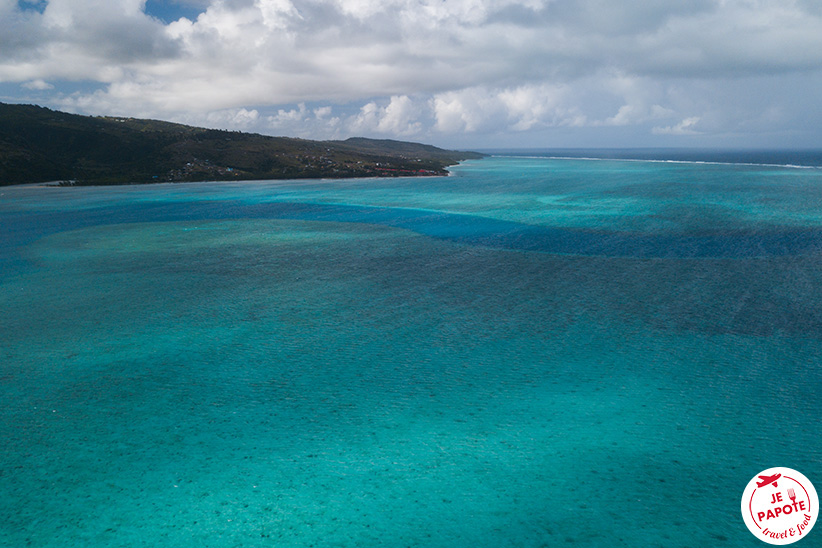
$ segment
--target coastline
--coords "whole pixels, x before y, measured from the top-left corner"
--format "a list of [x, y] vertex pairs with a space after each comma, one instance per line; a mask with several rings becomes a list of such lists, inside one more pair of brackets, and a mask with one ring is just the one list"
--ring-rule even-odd
[[[216, 183], [225, 183], [284, 182], [310, 182], [323, 181], [336, 182], [350, 180], [373, 180], [443, 178], [456, 176], [451, 170], [446, 168], [441, 172], [416, 173], [411, 172], [393, 175], [329, 176], [282, 178], [254, 178], [232, 179], [204, 179], [182, 180], [158, 180], [138, 182], [115, 183], [105, 182], [84, 182], [57, 180], [38, 182], [17, 183], [0, 185], [0, 189], [25, 188], [39, 187], [48, 188], [97, 187], [116, 187], [201, 184]], [[448, 168], [461, 165], [462, 161], [448, 166]]]

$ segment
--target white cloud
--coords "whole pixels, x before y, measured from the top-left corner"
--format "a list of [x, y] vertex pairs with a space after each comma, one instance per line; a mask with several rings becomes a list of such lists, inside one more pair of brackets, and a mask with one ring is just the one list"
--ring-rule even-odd
[[498, 89], [492, 89], [481, 87], [467, 89], [456, 92], [448, 92], [435, 95], [432, 102], [436, 120], [436, 129], [443, 133], [493, 131], [506, 131], [521, 132], [537, 128], [556, 127], [579, 127], [587, 124], [588, 120], [574, 99], [574, 88], [568, 85], [534, 84], [528, 84], [520, 86]]
[[283, 109], [279, 109], [276, 115], [270, 116], [268, 117], [268, 121], [271, 127], [278, 128], [297, 122], [301, 121], [307, 116], [307, 110], [304, 103], [300, 103], [297, 108], [288, 110]]
[[54, 89], [54, 86], [40, 79], [38, 79], [20, 84], [25, 88], [31, 90], [49, 90]]
[[237, 129], [245, 129], [253, 127], [259, 118], [259, 112], [256, 110], [248, 110], [243, 107], [238, 109], [231, 109], [220, 111], [211, 112], [207, 114], [208, 125], [218, 127], [227, 127]]
[[[696, 0], [684, 4], [658, 0], [626, 4], [604, 0], [197, 0], [177, 0], [204, 8], [198, 17], [166, 23], [144, 14], [145, 0], [50, 0], [42, 14], [11, 0], [0, 0], [0, 80], [51, 93], [53, 104], [71, 105], [76, 110], [207, 120], [246, 127], [344, 132], [357, 130], [397, 136], [541, 131], [547, 128], [656, 128], [657, 134], [682, 135], [697, 133], [687, 119], [711, 120], [711, 132], [737, 131], [760, 112], [780, 112], [777, 124], [796, 124], [798, 110], [815, 111], [814, 83], [822, 72], [822, 10], [808, 0]], [[783, 95], [756, 92], [769, 79], [797, 76], [806, 85], [788, 91], [796, 104], [784, 104]], [[738, 79], [751, 79], [750, 97], [741, 108], [728, 95]], [[96, 90], [85, 94], [65, 91], [65, 82], [93, 82]], [[322, 110], [301, 112], [300, 103]]]
[[685, 119], [673, 126], [659, 127], [654, 127], [651, 132], [656, 135], [694, 135], [700, 133], [693, 128], [700, 122], [700, 117], [691, 117]]
[[498, 94], [498, 98], [504, 106], [507, 113], [511, 130], [523, 131], [539, 127], [568, 126], [583, 126], [587, 121], [586, 117], [573, 102], [571, 96], [571, 86], [565, 85], [560, 86], [544, 84], [542, 85], [528, 85], [504, 90]]
[[332, 108], [329, 106], [325, 106], [323, 107], [319, 107], [313, 110], [314, 114], [317, 119], [322, 119], [326, 118], [330, 116], [332, 112]]
[[505, 116], [504, 111], [504, 106], [492, 92], [482, 88], [469, 88], [458, 91], [452, 91], [436, 94], [432, 100], [436, 120], [435, 129], [445, 133], [474, 132], [483, 129], [487, 129], [502, 122]]
[[419, 109], [414, 104], [408, 96], [394, 96], [385, 110], [384, 115], [380, 121], [378, 129], [383, 132], [401, 134], [411, 134], [418, 133], [421, 128], [420, 122], [416, 121], [420, 115]]
[[256, 0], [255, 5], [260, 11], [263, 23], [266, 28], [274, 30], [278, 30], [287, 29], [289, 25], [289, 20], [293, 18], [302, 19], [302, 17], [292, 2], [288, 0]]
[[385, 134], [401, 136], [408, 136], [418, 134], [422, 128], [420, 120], [422, 113], [422, 108], [406, 96], [393, 96], [387, 105], [383, 107], [372, 101], [362, 106], [359, 113], [346, 121], [352, 132], [363, 134]]

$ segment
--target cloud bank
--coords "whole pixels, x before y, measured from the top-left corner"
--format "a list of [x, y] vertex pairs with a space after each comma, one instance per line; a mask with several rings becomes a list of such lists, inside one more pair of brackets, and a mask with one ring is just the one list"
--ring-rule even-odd
[[[655, 0], [626, 4], [604, 0], [212, 0], [0, 0], [0, 83], [5, 100], [32, 101], [80, 112], [150, 116], [222, 127], [323, 138], [357, 134], [460, 142], [467, 140], [514, 143], [570, 135], [599, 135], [617, 145], [670, 138], [711, 138], [730, 142], [780, 138], [801, 142], [820, 138], [808, 119], [822, 121], [815, 95], [822, 80], [822, 7], [814, 0], [696, 0], [686, 3]], [[175, 8], [194, 16], [174, 18]]]

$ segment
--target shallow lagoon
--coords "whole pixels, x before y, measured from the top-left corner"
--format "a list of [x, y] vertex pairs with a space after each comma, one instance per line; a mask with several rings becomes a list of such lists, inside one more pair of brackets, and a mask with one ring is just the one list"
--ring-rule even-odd
[[820, 339], [822, 335], [822, 170], [777, 167], [491, 157], [463, 164], [449, 178], [193, 184], [87, 188], [0, 188], [0, 399], [0, 435], [5, 445], [0, 461], [0, 543], [12, 546], [519, 546], [758, 546], [738, 515], [741, 492], [754, 474], [772, 466], [789, 466], [822, 484]]

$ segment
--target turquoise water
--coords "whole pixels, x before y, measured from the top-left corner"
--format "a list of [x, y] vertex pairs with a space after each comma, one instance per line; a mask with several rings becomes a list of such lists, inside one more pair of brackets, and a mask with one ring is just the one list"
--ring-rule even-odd
[[[760, 546], [742, 523], [739, 506], [743, 488], [758, 471], [778, 465], [798, 469], [820, 487], [822, 471], [819, 419], [822, 408], [822, 170], [757, 166], [489, 157], [457, 166], [452, 177], [428, 179], [223, 183], [84, 188], [0, 187], [0, 273], [0, 546], [674, 546]], [[814, 530], [802, 546], [821, 546], [822, 534]]]

